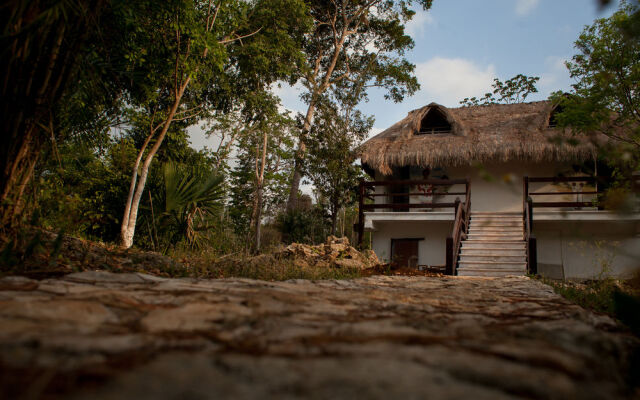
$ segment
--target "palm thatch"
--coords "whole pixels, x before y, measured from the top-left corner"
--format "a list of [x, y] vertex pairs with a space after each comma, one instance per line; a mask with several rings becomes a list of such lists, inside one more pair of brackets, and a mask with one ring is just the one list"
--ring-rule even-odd
[[[549, 119], [554, 106], [548, 100], [528, 103], [490, 105], [454, 108], [450, 109], [434, 103], [412, 111], [405, 118], [369, 140], [362, 145], [360, 155], [363, 166], [377, 170], [385, 174], [391, 174], [391, 167], [412, 165], [424, 167], [429, 166], [452, 166], [469, 165], [476, 162], [526, 160], [535, 162], [554, 161], [585, 160], [593, 157], [594, 147], [588, 140], [578, 140], [567, 133], [549, 126]], [[443, 115], [451, 126], [450, 132], [425, 134], [419, 133], [422, 121], [432, 109]]]

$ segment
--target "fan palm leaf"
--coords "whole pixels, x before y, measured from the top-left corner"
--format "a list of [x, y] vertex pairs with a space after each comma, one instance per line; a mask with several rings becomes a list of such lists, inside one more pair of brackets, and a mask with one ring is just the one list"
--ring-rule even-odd
[[170, 232], [172, 245], [184, 238], [191, 246], [198, 246], [199, 232], [207, 229], [207, 221], [222, 209], [224, 198], [223, 184], [224, 180], [223, 176], [214, 171], [201, 172], [183, 165], [169, 162], [163, 165], [163, 171], [164, 191], [157, 196], [157, 204], [162, 205], [159, 220], [163, 227]]

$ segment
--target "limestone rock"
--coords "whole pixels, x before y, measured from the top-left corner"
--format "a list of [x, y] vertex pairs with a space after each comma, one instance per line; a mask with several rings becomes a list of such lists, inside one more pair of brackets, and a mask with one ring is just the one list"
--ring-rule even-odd
[[[640, 341], [611, 318], [587, 311], [559, 297], [550, 287], [526, 277], [490, 278], [378, 276], [348, 280], [266, 282], [247, 279], [200, 280], [192, 279], [145, 279], [143, 283], [124, 275], [105, 273], [75, 282], [60, 278], [41, 281], [2, 278], [0, 288], [0, 393], [7, 399], [37, 398], [110, 399], [230, 398], [239, 399], [283, 398], [379, 399], [383, 398], [478, 399], [603, 399], [632, 398], [634, 389], [628, 379], [630, 361], [640, 345]], [[354, 257], [334, 260], [343, 263], [358, 262]], [[77, 285], [83, 290], [57, 290]]]
[[301, 267], [313, 266], [322, 267], [334, 267], [364, 269], [370, 268], [379, 264], [378, 259], [372, 251], [360, 252], [349, 244], [348, 238], [338, 238], [334, 236], [329, 236], [325, 244], [315, 245], [309, 245], [297, 243], [293, 243], [286, 247], [274, 253], [273, 256], [280, 259], [289, 259]]

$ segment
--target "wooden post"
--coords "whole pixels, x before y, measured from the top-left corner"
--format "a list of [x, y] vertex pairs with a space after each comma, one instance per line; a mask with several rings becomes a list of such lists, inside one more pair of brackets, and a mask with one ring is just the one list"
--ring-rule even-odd
[[523, 212], [524, 214], [524, 209], [526, 206], [528, 197], [529, 197], [528, 193], [529, 189], [529, 178], [528, 176], [524, 176], [523, 181]]
[[526, 201], [526, 207], [528, 207], [529, 227], [530, 233], [532, 236], [533, 232], [533, 201], [529, 196]]
[[446, 257], [445, 274], [448, 275], [454, 275], [454, 270], [453, 249], [454, 245], [453, 244], [453, 239], [450, 235], [446, 240]]
[[362, 250], [363, 239], [364, 233], [364, 212], [363, 207], [364, 203], [365, 191], [364, 181], [362, 178], [359, 183], [358, 212], [358, 249]]
[[454, 204], [454, 216], [458, 214], [457, 213], [461, 203], [461, 201], [459, 197], [456, 197]]
[[529, 270], [528, 272], [531, 274], [537, 274], [537, 241], [534, 235], [532, 234], [529, 239], [529, 260], [528, 264]]
[[[465, 203], [470, 203], [470, 182], [467, 177], [467, 179], [465, 185]], [[465, 204], [465, 207], [469, 208], [469, 204]]]

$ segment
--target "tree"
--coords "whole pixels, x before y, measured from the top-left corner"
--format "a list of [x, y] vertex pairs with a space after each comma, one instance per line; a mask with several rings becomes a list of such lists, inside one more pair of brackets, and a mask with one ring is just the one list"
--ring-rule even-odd
[[237, 164], [232, 173], [233, 180], [231, 201], [232, 215], [236, 225], [237, 232], [248, 238], [254, 253], [261, 249], [261, 229], [265, 210], [271, 210], [268, 216], [273, 217], [275, 211], [284, 203], [286, 190], [291, 169], [294, 122], [287, 114], [278, 112], [277, 103], [273, 97], [266, 96], [255, 110], [251, 120], [242, 119], [243, 130], [239, 135], [237, 150]]
[[608, 157], [611, 161], [616, 160], [632, 168], [637, 168], [640, 156], [640, 35], [632, 34], [640, 17], [639, 6], [622, 2], [619, 10], [610, 17], [596, 20], [594, 24], [585, 28], [575, 43], [575, 47], [578, 51], [566, 65], [572, 78], [577, 80], [570, 93], [555, 92], [550, 98], [557, 106], [559, 111], [555, 116], [558, 127], [571, 129], [573, 133], [586, 135], [598, 133], [608, 136], [612, 140], [613, 148], [600, 147], [609, 152]]
[[[122, 5], [120, 1], [94, 0], [49, 1], [39, 0], [31, 1], [9, 0], [0, 5], [0, 23], [2, 30], [0, 37], [0, 46], [2, 53], [0, 72], [3, 82], [0, 92], [0, 112], [3, 117], [0, 129], [3, 144], [0, 148], [0, 223], [3, 227], [15, 221], [22, 210], [23, 196], [42, 151], [48, 144], [59, 140], [61, 136], [57, 112], [61, 108], [60, 99], [69, 92], [70, 87], [77, 87], [79, 82], [86, 84], [93, 75], [103, 77], [102, 68], [109, 63], [95, 62], [104, 60], [92, 45], [104, 42], [100, 38], [101, 28], [110, 24], [101, 17], [113, 8], [112, 2]], [[93, 96], [98, 97], [104, 94], [96, 91]], [[117, 93], [115, 80], [112, 95]], [[84, 68], [79, 68], [80, 62], [84, 62]], [[91, 80], [95, 83], [101, 80]]]
[[345, 86], [354, 85], [364, 89], [358, 91], [358, 96], [353, 99], [356, 103], [366, 97], [366, 89], [370, 87], [384, 88], [388, 91], [385, 98], [400, 102], [405, 95], [414, 93], [420, 86], [413, 74], [414, 66], [402, 57], [405, 51], [412, 48], [414, 44], [413, 40], [404, 33], [404, 25], [416, 13], [409, 8], [415, 3], [421, 5], [426, 10], [431, 7], [432, 0], [337, 0], [333, 1], [317, 0], [306, 0], [314, 22], [314, 29], [305, 42], [306, 65], [300, 72], [301, 82], [307, 91], [304, 97], [308, 105], [300, 134], [287, 205], [288, 210], [295, 208], [301, 179], [303, 173], [307, 139], [312, 123], [318, 102], [327, 91], [339, 85]]
[[357, 146], [365, 139], [373, 124], [373, 118], [364, 116], [358, 111], [353, 111], [349, 108], [340, 110], [334, 103], [326, 99], [318, 103], [316, 121], [309, 134], [308, 145], [309, 156], [308, 165], [308, 173], [319, 197], [327, 201], [331, 218], [331, 233], [336, 235], [336, 221], [341, 208], [352, 203], [355, 199], [355, 190], [362, 175], [361, 167], [355, 164]]
[[143, 4], [136, 32], [143, 32], [137, 45], [144, 54], [137, 64], [150, 78], [148, 89], [137, 102], [139, 110], [148, 114], [148, 134], [140, 149], [134, 165], [121, 228], [121, 246], [128, 247], [132, 246], [140, 202], [148, 175], [150, 165], [174, 121], [186, 120], [194, 123], [213, 109], [226, 108], [231, 99], [224, 95], [232, 92], [236, 99], [244, 88], [255, 89], [256, 84], [267, 85], [290, 74], [290, 68], [303, 60], [299, 51], [302, 34], [306, 31], [306, 9], [300, 0], [260, 0], [248, 2], [238, 0], [226, 2], [177, 0], [173, 2], [153, 2]]
[[524, 102], [529, 95], [538, 91], [535, 85], [539, 80], [539, 77], [530, 77], [520, 74], [503, 82], [495, 77], [492, 85], [493, 91], [489, 93], [485, 93], [484, 97], [480, 98], [473, 97], [464, 99], [459, 103], [464, 106], [474, 106], [496, 104], [511, 104]]

